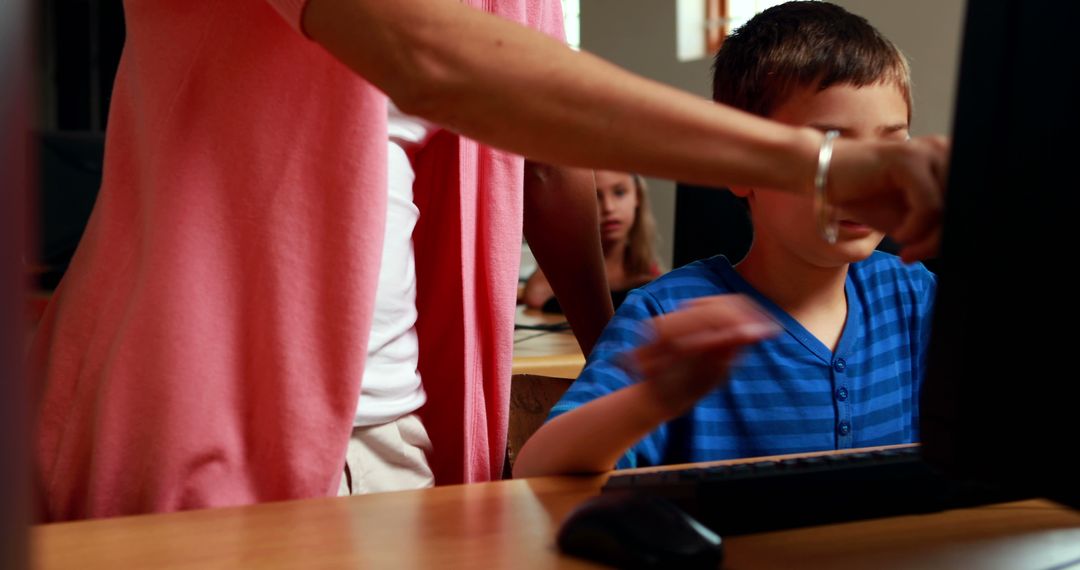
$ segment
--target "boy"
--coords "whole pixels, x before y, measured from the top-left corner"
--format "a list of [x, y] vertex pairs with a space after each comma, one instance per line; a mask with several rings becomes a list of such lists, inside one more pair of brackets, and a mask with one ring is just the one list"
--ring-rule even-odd
[[[614, 463], [619, 468], [914, 442], [917, 438], [918, 397], [935, 285], [933, 276], [920, 265], [905, 266], [895, 257], [873, 251], [883, 236], [842, 211], [834, 214], [839, 234], [834, 245], [822, 238], [813, 199], [752, 188], [731, 189], [749, 204], [755, 236], [746, 259], [734, 267], [720, 256], [687, 265], [632, 293], [604, 332], [583, 373], [553, 410], [551, 419], [524, 447], [515, 466], [515, 476], [608, 470]], [[792, 2], [764, 11], [726, 40], [715, 61], [714, 100], [780, 121], [860, 139], [907, 139], [911, 108], [908, 66], [901, 53], [865, 20], [826, 2]]]

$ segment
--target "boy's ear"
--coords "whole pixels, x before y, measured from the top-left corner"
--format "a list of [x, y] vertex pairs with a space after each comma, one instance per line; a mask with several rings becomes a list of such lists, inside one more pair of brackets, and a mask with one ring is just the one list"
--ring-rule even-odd
[[740, 198], [748, 198], [753, 194], [753, 189], [748, 187], [732, 186], [728, 189], [736, 196]]

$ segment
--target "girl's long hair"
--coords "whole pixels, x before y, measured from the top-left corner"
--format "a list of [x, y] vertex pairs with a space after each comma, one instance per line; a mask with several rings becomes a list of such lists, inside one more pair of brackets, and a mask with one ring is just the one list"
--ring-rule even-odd
[[627, 275], [656, 275], [659, 271], [659, 264], [655, 250], [656, 234], [656, 222], [649, 203], [647, 186], [643, 177], [637, 174], [633, 174], [637, 205], [633, 224], [628, 235], [628, 242], [623, 263]]

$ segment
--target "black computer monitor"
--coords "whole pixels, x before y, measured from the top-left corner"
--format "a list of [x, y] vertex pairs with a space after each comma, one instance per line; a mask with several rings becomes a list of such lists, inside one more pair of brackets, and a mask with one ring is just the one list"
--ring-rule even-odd
[[673, 269], [698, 260], [718, 255], [723, 255], [736, 264], [743, 259], [749, 250], [754, 234], [748, 211], [740, 199], [726, 189], [701, 186], [677, 182], [673, 253]]
[[34, 260], [41, 268], [35, 287], [49, 291], [56, 287], [66, 270], [81, 238], [94, 205], [101, 182], [104, 156], [104, 132], [75, 132], [55, 131], [39, 133], [31, 142], [36, 153], [37, 165], [36, 171], [40, 193], [36, 202], [38, 214], [37, 248], [38, 258]]
[[1080, 473], [1072, 466], [1080, 444], [1080, 341], [1076, 326], [1080, 320], [1080, 288], [1075, 280], [1073, 245], [1080, 220], [1077, 198], [1080, 188], [1080, 45], [1075, 28], [1080, 20], [1080, 3], [1055, 0], [969, 0], [964, 34], [942, 252], [945, 271], [941, 279], [921, 409], [921, 431], [925, 458], [955, 476], [1020, 486], [1034, 493], [1080, 508]]

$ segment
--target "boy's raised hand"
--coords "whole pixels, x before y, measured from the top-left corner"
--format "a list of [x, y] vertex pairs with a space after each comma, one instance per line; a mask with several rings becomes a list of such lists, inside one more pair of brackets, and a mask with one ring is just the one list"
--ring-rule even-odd
[[633, 354], [636, 364], [655, 400], [669, 418], [678, 416], [691, 407], [702, 397], [727, 379], [727, 372], [740, 348], [776, 335], [781, 329], [766, 313], [746, 296], [729, 294], [694, 299], [677, 311], [656, 317], [650, 322], [654, 332], [653, 340], [635, 350]]

